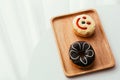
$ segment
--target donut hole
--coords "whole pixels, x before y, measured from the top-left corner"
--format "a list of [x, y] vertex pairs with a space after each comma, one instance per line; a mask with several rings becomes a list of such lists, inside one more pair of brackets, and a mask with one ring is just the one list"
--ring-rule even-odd
[[85, 55], [85, 51], [80, 51], [78, 52], [80, 56], [81, 57], [83, 58]]

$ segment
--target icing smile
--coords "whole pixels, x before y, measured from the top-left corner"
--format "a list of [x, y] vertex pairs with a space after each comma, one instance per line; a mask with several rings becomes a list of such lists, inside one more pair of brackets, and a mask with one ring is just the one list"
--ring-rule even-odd
[[[81, 27], [78, 23], [80, 19], [79, 17], [76, 22], [76, 24], [80, 29], [85, 30], [88, 28], [86, 27]], [[82, 23], [83, 24], [85, 24], [84, 20]]]

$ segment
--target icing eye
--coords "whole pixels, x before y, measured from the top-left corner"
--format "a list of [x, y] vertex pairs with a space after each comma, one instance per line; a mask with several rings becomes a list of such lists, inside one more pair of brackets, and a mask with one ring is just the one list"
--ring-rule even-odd
[[81, 18], [86, 19], [86, 17], [84, 16]]
[[88, 21], [87, 24], [90, 25], [92, 23]]
[[83, 24], [85, 24], [85, 21], [80, 22]]

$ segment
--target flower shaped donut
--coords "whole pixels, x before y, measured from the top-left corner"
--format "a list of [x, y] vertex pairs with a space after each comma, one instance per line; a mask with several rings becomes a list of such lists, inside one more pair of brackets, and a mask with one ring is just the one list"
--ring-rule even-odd
[[69, 54], [70, 58], [74, 64], [75, 64], [81, 67], [86, 67], [90, 65], [94, 62], [95, 58], [95, 53], [91, 45], [84, 41], [78, 41], [74, 42], [71, 46], [70, 44]]
[[91, 19], [93, 18], [88, 15], [84, 14], [76, 16], [73, 20], [73, 29], [75, 33], [79, 36], [86, 37], [90, 36], [94, 33], [95, 27], [95, 23], [93, 19]]

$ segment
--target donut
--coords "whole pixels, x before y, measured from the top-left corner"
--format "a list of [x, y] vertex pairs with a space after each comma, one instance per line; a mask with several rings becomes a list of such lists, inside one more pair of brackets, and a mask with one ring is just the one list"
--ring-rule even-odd
[[94, 33], [95, 29], [95, 21], [91, 18], [93, 17], [88, 16], [90, 15], [83, 14], [81, 15], [76, 16], [73, 20], [73, 26], [72, 26], [75, 33], [79, 36], [84, 37], [88, 37], [92, 35]]
[[94, 63], [95, 57], [95, 51], [94, 50], [90, 44], [84, 41], [78, 41], [74, 42], [74, 43], [70, 45], [69, 52], [69, 56], [71, 61], [78, 66], [82, 68], [85, 68], [91, 65], [92, 65], [93, 61]]

